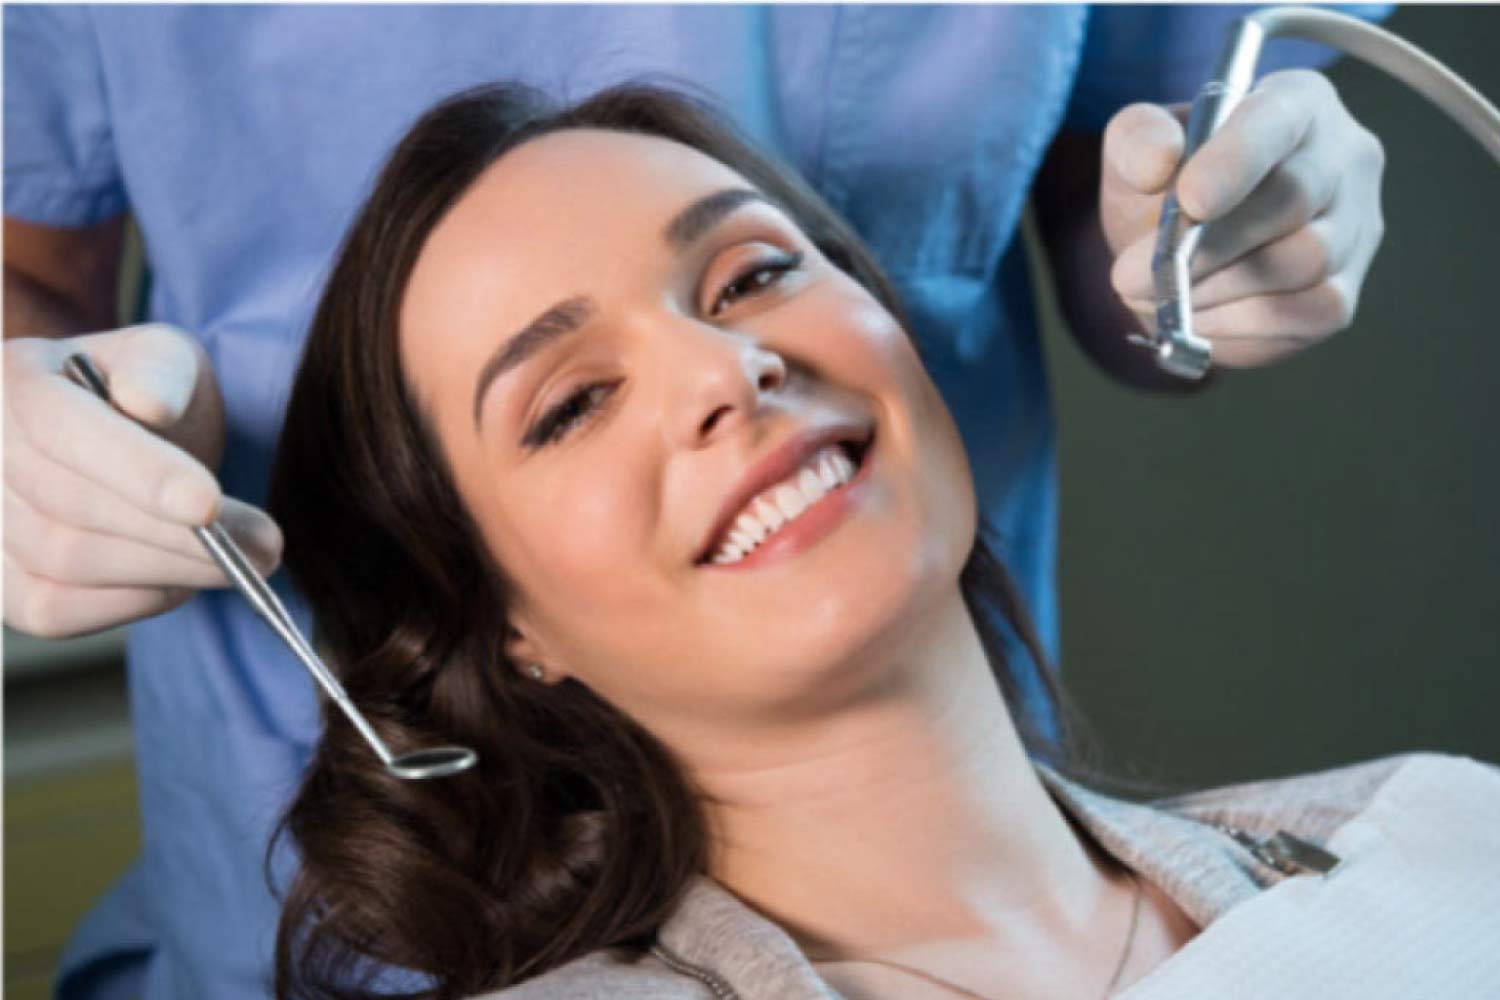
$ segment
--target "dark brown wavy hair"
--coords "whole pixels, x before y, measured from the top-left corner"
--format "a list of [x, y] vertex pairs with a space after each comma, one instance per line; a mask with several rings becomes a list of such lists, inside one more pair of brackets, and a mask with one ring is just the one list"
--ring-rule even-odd
[[[916, 339], [892, 286], [858, 236], [796, 173], [759, 151], [703, 98], [636, 82], [561, 108], [530, 87], [512, 84], [482, 86], [449, 98], [423, 115], [398, 144], [345, 237], [314, 317], [289, 400], [270, 485], [269, 509], [285, 532], [286, 569], [314, 612], [316, 643], [353, 698], [394, 751], [444, 742], [474, 747], [480, 763], [462, 776], [410, 783], [391, 777], [339, 711], [325, 706], [323, 736], [271, 846], [290, 834], [302, 862], [284, 894], [274, 971], [278, 998], [391, 997], [390, 969], [405, 970], [403, 995], [445, 1000], [505, 987], [604, 947], [638, 958], [709, 858], [703, 800], [667, 746], [574, 679], [546, 686], [522, 679], [504, 655], [509, 586], [457, 493], [431, 426], [415, 404], [399, 365], [397, 320], [405, 287], [426, 237], [486, 166], [529, 139], [566, 128], [599, 128], [664, 137], [700, 151], [738, 172], [788, 214], [828, 259], [866, 287]], [[1031, 754], [1057, 766], [1068, 764], [1067, 735], [1058, 733], [1060, 694], [1016, 589], [984, 538], [984, 520], [959, 581], [1000, 686]], [[1006, 628], [1029, 650], [1029, 662], [1013, 668], [1006, 654]], [[1039, 721], [1019, 697], [1039, 690], [1048, 702]]]

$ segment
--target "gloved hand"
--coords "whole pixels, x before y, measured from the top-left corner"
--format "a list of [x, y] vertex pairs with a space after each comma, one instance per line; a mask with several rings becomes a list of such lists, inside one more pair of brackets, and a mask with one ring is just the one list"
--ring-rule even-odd
[[[270, 573], [280, 560], [282, 541], [280, 530], [264, 511], [223, 495], [213, 474], [225, 445], [225, 410], [213, 368], [201, 345], [180, 330], [159, 324], [56, 339], [26, 338], [5, 341], [4, 486], [4, 619], [12, 628], [46, 638], [84, 634], [170, 610], [187, 600], [196, 588], [228, 586], [230, 582], [189, 529], [219, 519], [262, 573]], [[128, 418], [62, 373], [65, 357], [79, 350], [87, 353], [106, 380], [115, 403]]]
[[[1212, 343], [1213, 361], [1232, 368], [1269, 364], [1351, 325], [1365, 275], [1385, 230], [1379, 194], [1385, 155], [1380, 140], [1351, 117], [1325, 76], [1310, 70], [1291, 70], [1270, 74], [1260, 81], [1182, 169], [1176, 190], [1181, 208], [1191, 219], [1207, 223], [1191, 266], [1194, 332]], [[1155, 296], [1150, 267], [1160, 210], [1168, 181], [1182, 156], [1187, 107], [1134, 104], [1119, 111], [1107, 125], [1103, 142], [1100, 211], [1105, 237], [1116, 259], [1110, 276], [1114, 288], [1145, 329], [1155, 332]]]

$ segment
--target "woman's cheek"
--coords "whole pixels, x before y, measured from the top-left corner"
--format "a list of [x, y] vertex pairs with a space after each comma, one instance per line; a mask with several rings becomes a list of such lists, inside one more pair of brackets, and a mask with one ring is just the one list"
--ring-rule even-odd
[[869, 384], [887, 386], [888, 445], [914, 467], [928, 523], [958, 526], [957, 536], [966, 553], [968, 531], [962, 526], [975, 521], [972, 472], [952, 410], [928, 371], [911, 334], [882, 306], [871, 298], [851, 313], [867, 353]]
[[568, 567], [569, 586], [578, 586], [589, 600], [618, 588], [621, 574], [631, 569], [628, 547], [630, 540], [640, 538], [639, 530], [632, 517], [641, 507], [640, 500], [629, 497], [627, 485], [617, 477], [598, 474], [612, 470], [608, 463], [582, 461], [578, 463], [579, 472], [557, 491], [550, 507], [548, 537], [559, 557], [559, 564]]

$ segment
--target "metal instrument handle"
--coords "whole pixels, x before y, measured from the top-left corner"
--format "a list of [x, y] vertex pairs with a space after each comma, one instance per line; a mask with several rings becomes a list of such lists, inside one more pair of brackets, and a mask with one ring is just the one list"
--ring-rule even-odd
[[[255, 568], [220, 522], [215, 521], [206, 526], [193, 526], [194, 534], [257, 614], [264, 619], [305, 666], [327, 694], [341, 709], [388, 768], [393, 764], [394, 755], [355, 706], [342, 686], [318, 656], [271, 587]], [[114, 404], [105, 381], [85, 353], [73, 353], [65, 360], [64, 369], [67, 375], [110, 405]]]

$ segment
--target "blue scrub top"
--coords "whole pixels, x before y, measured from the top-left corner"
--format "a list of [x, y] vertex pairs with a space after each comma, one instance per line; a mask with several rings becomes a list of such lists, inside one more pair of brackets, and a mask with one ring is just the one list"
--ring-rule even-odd
[[[200, 336], [220, 378], [230, 428], [220, 479], [228, 493], [263, 506], [272, 454], [302, 339], [336, 246], [385, 155], [416, 116], [442, 96], [485, 80], [522, 79], [570, 100], [631, 77], [685, 83], [714, 95], [752, 136], [793, 164], [865, 237], [900, 291], [969, 451], [982, 510], [1003, 537], [998, 552], [1017, 579], [1054, 663], [1058, 655], [1054, 565], [1056, 518], [1053, 420], [1017, 223], [1037, 166], [1059, 127], [1098, 131], [1127, 102], [1189, 100], [1209, 70], [1229, 25], [1246, 7], [876, 6], [124, 7], [7, 7], [4, 13], [4, 214], [40, 224], [81, 227], [130, 210], [142, 229], [153, 276], [148, 314]], [[81, 925], [63, 961], [59, 996], [234, 1000], [265, 996], [278, 909], [262, 878], [262, 851], [318, 737], [317, 701], [311, 680], [233, 590], [213, 590], [129, 630], [128, 664], [144, 831], [144, 857]], [[1326, 50], [1278, 42], [1262, 66], [1320, 63]], [[302, 626], [311, 616], [279, 573], [275, 584]]]

